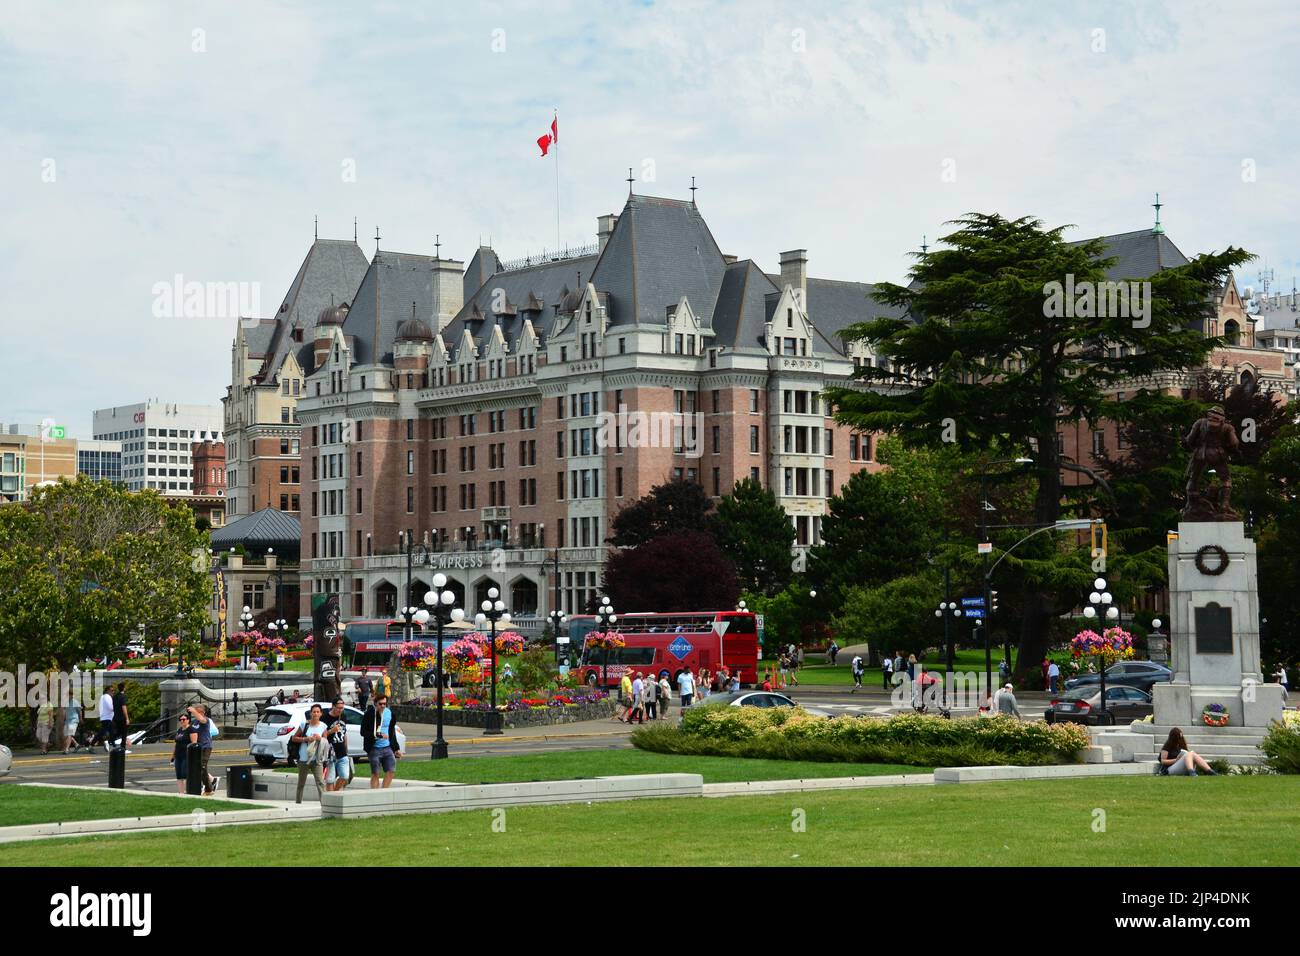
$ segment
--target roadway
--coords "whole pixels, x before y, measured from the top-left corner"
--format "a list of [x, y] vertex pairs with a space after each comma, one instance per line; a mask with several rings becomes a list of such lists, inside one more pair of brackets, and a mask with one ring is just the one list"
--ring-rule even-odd
[[[502, 737], [485, 737], [479, 728], [445, 727], [451, 759], [582, 750], [617, 749], [631, 747], [628, 737], [632, 727], [608, 720], [507, 730]], [[12, 772], [0, 780], [0, 784], [30, 782], [78, 785], [106, 784], [108, 770], [107, 755], [101, 748], [92, 753], [62, 754], [54, 751], [45, 756], [34, 750], [15, 751]], [[891, 712], [890, 697], [878, 681], [855, 692], [848, 686], [816, 685], [786, 688], [783, 693], [802, 703], [837, 713], [853, 715], [884, 715]], [[173, 792], [176, 783], [169, 762], [172, 750], [170, 742], [134, 746], [127, 758], [126, 789]], [[251, 763], [245, 737], [218, 738], [208, 768], [224, 780], [226, 767]], [[429, 760], [434, 727], [423, 724], [407, 725], [408, 741], [405, 759]], [[1046, 702], [1045, 694], [1029, 692], [1017, 695], [1022, 712], [1028, 719], [1039, 719]], [[674, 719], [680, 710], [675, 702], [670, 712]]]

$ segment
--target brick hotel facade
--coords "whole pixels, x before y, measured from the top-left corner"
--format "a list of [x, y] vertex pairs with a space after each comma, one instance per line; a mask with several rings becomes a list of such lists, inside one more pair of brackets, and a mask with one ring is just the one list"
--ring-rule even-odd
[[[610, 523], [617, 510], [672, 477], [699, 482], [715, 498], [748, 476], [773, 489], [796, 529], [796, 552], [817, 543], [828, 500], [857, 469], [875, 469], [875, 438], [834, 424], [819, 396], [826, 387], [851, 381], [855, 366], [884, 363], [859, 342], [847, 347], [840, 336], [847, 326], [887, 313], [868, 284], [810, 278], [804, 250], [781, 253], [778, 274], [721, 252], [694, 202], [630, 195], [620, 214], [599, 217], [596, 244], [566, 258], [503, 264], [490, 247], [480, 247], [468, 261], [377, 250], [369, 263], [355, 242], [316, 239], [274, 318], [241, 321], [234, 344], [232, 386], [226, 398], [227, 496], [232, 515], [278, 506], [302, 519], [300, 622], [308, 621], [312, 593], [338, 593], [345, 619], [392, 617], [407, 602], [405, 540], [424, 546], [430, 557], [415, 567], [409, 602], [418, 603], [438, 569], [469, 608], [498, 586], [515, 614], [582, 611], [599, 590]], [[1229, 280], [1203, 331], [1236, 335], [1235, 345], [1214, 353], [1213, 364], [1270, 385], [1282, 378], [1281, 353], [1255, 347], [1252, 326]], [[1107, 238], [1114, 278], [1143, 277], [1186, 260], [1158, 227]], [[1086, 464], [1114, 431], [1081, 423], [1059, 436], [1067, 455]], [[1181, 374], [1134, 386], [1187, 389], [1192, 379]], [[611, 427], [607, 417], [622, 410], [651, 427]]]
[[[258, 388], [293, 407], [276, 425], [275, 440], [300, 442], [303, 595], [299, 615], [308, 618], [311, 593], [339, 593], [345, 619], [392, 616], [406, 602], [404, 536], [429, 547], [429, 563], [415, 568], [412, 597], [422, 597], [435, 570], [443, 570], [464, 600], [479, 602], [490, 586], [500, 587], [514, 613], [544, 616], [555, 606], [579, 613], [599, 590], [610, 521], [619, 508], [673, 477], [699, 482], [715, 497], [750, 476], [773, 488], [792, 520], [800, 549], [818, 543], [827, 501], [855, 469], [874, 468], [874, 439], [834, 425], [818, 395], [827, 385], [846, 382], [867, 351], [847, 352], [838, 335], [845, 327], [878, 314], [867, 284], [809, 278], [804, 250], [781, 253], [779, 275], [723, 254], [694, 203], [631, 195], [620, 214], [600, 217], [594, 246], [566, 259], [504, 265], [490, 247], [479, 247], [469, 262], [379, 250], [350, 290], [346, 268], [314, 268], [313, 259], [354, 265], [361, 251], [352, 243], [317, 240], [276, 319], [242, 323], [235, 342], [235, 380], [227, 401], [228, 494], [231, 501], [257, 493], [236, 470], [250, 468]], [[332, 303], [309, 315], [289, 303], [328, 296]], [[626, 429], [610, 425], [619, 408], [630, 416]]]

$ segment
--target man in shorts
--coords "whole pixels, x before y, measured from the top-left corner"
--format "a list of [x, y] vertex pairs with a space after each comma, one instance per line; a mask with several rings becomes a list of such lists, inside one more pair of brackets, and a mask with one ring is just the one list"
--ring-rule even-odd
[[371, 790], [380, 788], [380, 777], [383, 773], [382, 788], [389, 788], [394, 777], [396, 762], [401, 756], [396, 737], [397, 728], [388, 704], [389, 697], [380, 691], [363, 717], [362, 730], [363, 743], [371, 766]]
[[351, 760], [348, 754], [347, 733], [343, 698], [336, 695], [329, 713], [322, 719], [327, 726], [326, 736], [333, 748], [333, 760], [329, 768], [327, 789], [331, 791], [342, 791], [352, 780]]

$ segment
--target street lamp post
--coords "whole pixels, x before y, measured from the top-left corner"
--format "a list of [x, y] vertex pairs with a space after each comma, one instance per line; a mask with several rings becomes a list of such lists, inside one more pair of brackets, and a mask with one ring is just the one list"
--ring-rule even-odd
[[244, 606], [239, 619], [241, 630], [246, 634], [241, 646], [242, 654], [241, 670], [247, 670], [249, 665], [248, 639], [247, 635], [254, 622], [254, 616], [249, 606]]
[[954, 643], [952, 635], [952, 621], [962, 616], [963, 612], [959, 604], [951, 600], [950, 587], [950, 570], [945, 566], [944, 573], [944, 600], [940, 602], [935, 612], [936, 617], [942, 618], [944, 623], [944, 629], [946, 660], [946, 673], [944, 693], [944, 701], [947, 705], [947, 689], [953, 686], [954, 676]]
[[[981, 492], [980, 509], [980, 522], [981, 544], [990, 546], [983, 549], [983, 610], [981, 618], [981, 627], [984, 632], [986, 647], [986, 687], [991, 688], [991, 598], [990, 587], [992, 570], [989, 564], [991, 545], [988, 538], [988, 525], [987, 518], [989, 510], [995, 510], [988, 500], [987, 492], [989, 469], [999, 464], [1033, 464], [1033, 459], [1022, 457], [996, 460], [982, 467], [980, 473]], [[1006, 656], [1009, 667], [1011, 659], [1010, 636], [1008, 632], [1006, 644]]]
[[[560, 659], [560, 649], [559, 630], [567, 621], [567, 615], [562, 611], [557, 608], [549, 613], [548, 617], [551, 627], [555, 649], [555, 654], [557, 665]], [[564, 659], [568, 659], [567, 653]]]
[[[285, 620], [278, 618], [268, 624], [268, 629], [271, 633], [271, 637], [274, 638], [278, 636], [283, 638], [287, 631], [288, 624]], [[278, 669], [283, 669], [283, 665], [277, 663]], [[268, 668], [271, 662], [268, 660]], [[287, 646], [287, 638], [286, 640], [286, 648]], [[277, 650], [277, 657], [279, 652]]]
[[[1094, 582], [1094, 589], [1089, 596], [1089, 604], [1084, 607], [1084, 616], [1089, 619], [1098, 618], [1101, 623], [1103, 635], [1108, 621], [1118, 626], [1120, 613], [1112, 594], [1107, 589], [1107, 581], [1099, 576]], [[1106, 662], [1103, 654], [1099, 663], [1100, 667], [1099, 681], [1100, 685], [1100, 720], [1104, 723], [1109, 722], [1109, 716], [1106, 704], [1106, 685], [1105, 680]]]
[[422, 609], [417, 612], [416, 619], [423, 626], [431, 617], [436, 625], [436, 727], [436, 738], [431, 747], [431, 759], [446, 759], [448, 755], [448, 746], [443, 734], [444, 706], [443, 692], [444, 688], [443, 649], [444, 627], [449, 623], [463, 621], [465, 614], [463, 609], [454, 607], [455, 595], [451, 590], [444, 590], [448, 578], [440, 572], [433, 576], [433, 589], [424, 594], [424, 603], [433, 610]]
[[500, 593], [496, 587], [488, 589], [488, 599], [482, 602], [480, 612], [476, 617], [476, 624], [488, 623], [490, 628], [491, 678], [490, 701], [490, 709], [485, 722], [485, 735], [497, 736], [503, 733], [501, 716], [496, 707], [497, 664], [496, 643], [496, 626], [498, 621], [510, 623], [510, 615], [500, 598]]
[[608, 634], [610, 626], [617, 622], [617, 617], [608, 596], [604, 596], [601, 605], [597, 608], [596, 617], [605, 642], [602, 648], [602, 672], [601, 687], [608, 688], [608, 660], [610, 649], [608, 645]]

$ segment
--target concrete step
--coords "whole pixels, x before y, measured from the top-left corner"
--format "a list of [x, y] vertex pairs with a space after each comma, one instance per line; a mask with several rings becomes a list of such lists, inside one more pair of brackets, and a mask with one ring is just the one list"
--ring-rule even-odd
[[[1206, 757], [1237, 753], [1260, 754], [1259, 750], [1252, 745], [1228, 744], [1221, 743], [1213, 744], [1197, 744], [1189, 741], [1189, 749]], [[1153, 756], [1159, 753], [1158, 745], [1150, 751]]]

